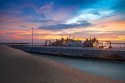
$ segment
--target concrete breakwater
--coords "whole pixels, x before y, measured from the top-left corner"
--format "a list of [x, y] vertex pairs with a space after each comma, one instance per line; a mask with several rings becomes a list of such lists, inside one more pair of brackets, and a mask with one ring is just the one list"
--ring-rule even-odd
[[44, 46], [33, 46], [35, 47], [27, 46], [10, 46], [12, 47], [23, 50], [23, 51], [30, 52], [38, 53], [47, 54], [58, 55], [62, 56], [77, 57], [89, 58], [104, 59], [119, 60], [125, 60], [125, 48], [121, 49], [123, 48], [119, 49], [116, 48], [108, 49], [92, 48], [75, 47], [60, 47]]
[[97, 76], [91, 73], [89, 73], [85, 71], [81, 71], [79, 70], [68, 66], [46, 58], [42, 57], [41, 58], [37, 56], [33, 56], [32, 54], [27, 53], [20, 50], [15, 49], [4, 46], [0, 46], [0, 79], [0, 83], [124, 83], [124, 81], [120, 81], [114, 80], [107, 78], [99, 76]]

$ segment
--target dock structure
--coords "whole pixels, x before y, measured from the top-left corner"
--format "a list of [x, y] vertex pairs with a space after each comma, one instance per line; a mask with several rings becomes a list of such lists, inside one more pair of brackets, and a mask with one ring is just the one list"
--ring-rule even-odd
[[46, 54], [57, 55], [61, 56], [76, 57], [90, 58], [103, 59], [110, 59], [114, 60], [112, 59], [117, 60], [125, 60], [125, 48], [118, 49], [116, 48], [109, 49], [107, 48], [101, 49], [103, 48], [91, 48], [75, 47], [61, 47], [45, 46], [34, 46], [33, 48], [30, 46], [12, 46], [12, 47], [23, 50], [23, 51], [37, 53]]

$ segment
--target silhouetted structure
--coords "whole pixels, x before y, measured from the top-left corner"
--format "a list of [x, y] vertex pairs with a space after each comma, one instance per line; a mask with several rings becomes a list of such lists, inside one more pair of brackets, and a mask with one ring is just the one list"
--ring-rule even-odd
[[112, 48], [112, 47], [111, 43], [112, 45], [111, 41], [102, 41], [102, 46], [98, 46], [101, 48], [106, 48], [106, 45], [104, 44], [109, 44], [108, 48]]
[[84, 43], [84, 47], [97, 47], [99, 45], [99, 41], [94, 37], [92, 40], [90, 36], [90, 39], [86, 38], [85, 42]]
[[[50, 40], [46, 40], [45, 42], [45, 46], [60, 46], [63, 47], [61, 46], [74, 47], [83, 47], [81, 46], [86, 47], [92, 47], [105, 48], [107, 47], [106, 44], [109, 44], [108, 48], [112, 48], [111, 43], [111, 41], [102, 41], [102, 43], [99, 43], [99, 42], [96, 38], [95, 36], [92, 40], [91, 35], [89, 40], [87, 37], [86, 39], [82, 44], [82, 41], [80, 40], [76, 40], [73, 38], [72, 40], [69, 36], [69, 39], [68, 36], [65, 40], [62, 36], [61, 39], [56, 39], [56, 41], [52, 42]], [[100, 44], [102, 45], [99, 45]]]
[[51, 46], [52, 45], [50, 40], [46, 40], [45, 42], [45, 46]]
[[[73, 44], [76, 45], [77, 47], [79, 41], [80, 44], [82, 42], [80, 40], [76, 40], [68, 38], [68, 36], [65, 40], [63, 37], [59, 40], [57, 38], [56, 41], [51, 44], [54, 46], [73, 46]], [[76, 44], [77, 41], [77, 45]], [[74, 43], [75, 41], [75, 44]]]
[[45, 46], [72, 46], [70, 47], [75, 46], [82, 46], [82, 42], [79, 40], [70, 39], [70, 36], [68, 39], [68, 36], [65, 40], [62, 36], [61, 39], [56, 39], [56, 41], [52, 42], [50, 40], [46, 40], [45, 42]]

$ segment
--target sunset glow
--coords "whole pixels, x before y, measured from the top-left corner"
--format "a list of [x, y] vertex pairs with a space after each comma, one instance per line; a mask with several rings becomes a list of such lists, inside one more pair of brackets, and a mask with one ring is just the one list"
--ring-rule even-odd
[[38, 0], [2, 0], [0, 3], [0, 42], [16, 42], [20, 41], [21, 42], [25, 40], [27, 42], [31, 42], [31, 38], [32, 30], [30, 29], [34, 28], [34, 39], [39, 40], [40, 42], [44, 40], [49, 40], [60, 39], [62, 35], [65, 38], [71, 36], [71, 38], [75, 37], [76, 39], [81, 40], [85, 40], [85, 38], [89, 38], [90, 36], [95, 37], [100, 40], [122, 41], [125, 41], [125, 9], [124, 11], [125, 5], [124, 7], [125, 0], [107, 0], [109, 1], [103, 0], [42, 0], [44, 1]]

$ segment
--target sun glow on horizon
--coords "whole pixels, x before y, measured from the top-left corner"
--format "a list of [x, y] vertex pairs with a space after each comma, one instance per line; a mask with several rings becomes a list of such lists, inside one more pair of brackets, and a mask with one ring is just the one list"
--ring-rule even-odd
[[97, 38], [97, 39], [101, 41], [103, 40], [120, 41], [124, 41], [125, 39], [125, 12], [123, 3], [125, 3], [125, 1], [123, 0], [112, 0], [108, 1], [102, 0], [89, 0], [64, 0], [64, 2], [61, 1], [63, 0], [54, 0], [54, 2], [47, 0], [43, 1], [39, 0], [36, 1], [32, 0], [30, 2], [23, 0], [20, 1], [16, 0], [15, 1], [11, 0], [5, 0], [7, 1], [2, 0], [4, 1], [0, 1], [2, 5], [0, 5], [0, 13], [1, 11], [0, 18], [0, 42], [15, 41], [22, 41], [26, 40], [30, 42], [31, 40], [32, 30], [30, 29], [34, 28], [34, 39], [37, 40], [49, 40], [60, 39], [62, 35], [65, 39], [66, 38], [70, 36], [73, 38], [74, 36], [76, 40], [84, 40], [90, 36], [90, 35]]

